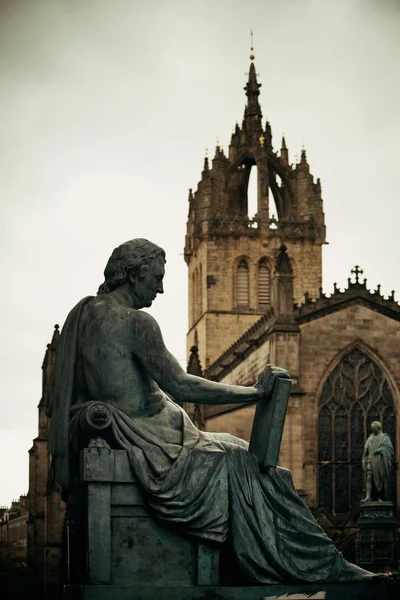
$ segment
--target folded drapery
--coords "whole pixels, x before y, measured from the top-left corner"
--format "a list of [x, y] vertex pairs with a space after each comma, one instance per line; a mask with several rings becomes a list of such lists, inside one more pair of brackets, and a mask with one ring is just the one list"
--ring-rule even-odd
[[[345, 560], [318, 524], [305, 504], [296, 493], [290, 472], [279, 467], [260, 472], [256, 458], [248, 452], [248, 443], [228, 434], [207, 433], [198, 430], [181, 408], [166, 397], [164, 408], [156, 415], [131, 419], [113, 405], [105, 403], [112, 416], [112, 433], [118, 445], [127, 451], [132, 468], [147, 501], [158, 518], [173, 524], [179, 529], [200, 538], [222, 543], [230, 535], [239, 566], [246, 579], [252, 583], [357, 581], [373, 575]], [[78, 424], [81, 411], [90, 407], [90, 401], [72, 406], [71, 445], [75, 447], [74, 437], [78, 435]], [[179, 438], [180, 442], [170, 441]]]

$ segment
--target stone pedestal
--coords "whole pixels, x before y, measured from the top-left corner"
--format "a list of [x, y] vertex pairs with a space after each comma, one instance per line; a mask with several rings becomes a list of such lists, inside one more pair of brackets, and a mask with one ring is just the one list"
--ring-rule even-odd
[[331, 584], [327, 583], [313, 584], [273, 585], [238, 587], [222, 586], [181, 586], [177, 587], [135, 586], [118, 586], [114, 585], [106, 586], [99, 585], [73, 586], [66, 586], [64, 600], [286, 600], [303, 600], [307, 598], [311, 600], [398, 600], [400, 593], [400, 585], [396, 583], [365, 582], [363, 583], [341, 583]]
[[399, 565], [399, 536], [395, 530], [397, 520], [392, 502], [385, 502], [370, 502], [362, 503], [358, 523], [360, 530], [357, 534], [356, 539], [356, 563], [366, 569], [375, 572], [383, 572], [387, 570], [397, 570]]

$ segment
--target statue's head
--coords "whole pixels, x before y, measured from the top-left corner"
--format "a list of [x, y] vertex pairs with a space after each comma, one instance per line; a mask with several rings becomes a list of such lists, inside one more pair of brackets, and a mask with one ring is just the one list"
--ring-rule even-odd
[[130, 287], [135, 298], [135, 308], [147, 307], [151, 305], [157, 293], [163, 293], [163, 280], [165, 269], [165, 251], [154, 243], [142, 238], [138, 238], [126, 242], [115, 248], [106, 266], [104, 273], [105, 281], [99, 286], [98, 294], [109, 293], [124, 285]]
[[373, 421], [371, 424], [371, 431], [375, 434], [377, 434], [381, 432], [382, 430], [382, 426], [380, 422], [378, 421]]

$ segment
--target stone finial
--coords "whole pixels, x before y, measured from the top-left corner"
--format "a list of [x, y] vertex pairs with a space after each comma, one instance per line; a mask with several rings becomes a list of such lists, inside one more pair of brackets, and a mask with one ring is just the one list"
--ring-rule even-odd
[[287, 275], [293, 275], [293, 270], [287, 253], [287, 249], [285, 245], [281, 245], [276, 262], [275, 272], [280, 274]]
[[195, 345], [193, 345], [190, 350], [190, 354], [188, 363], [187, 368], [187, 373], [201, 377], [203, 376], [203, 372], [200, 361], [198, 353], [198, 347]]
[[224, 153], [223, 150], [220, 145], [219, 140], [217, 140], [215, 151], [214, 159], [218, 159], [224, 157]]
[[286, 137], [282, 136], [281, 148], [280, 153], [280, 157], [284, 165], [285, 163], [286, 167], [289, 163], [289, 159], [288, 150], [286, 144], [285, 138]]
[[60, 329], [58, 324], [55, 324], [54, 326], [54, 330], [51, 342], [51, 344], [54, 344], [58, 342], [58, 338], [60, 337], [60, 333], [59, 329]]
[[190, 187], [188, 196], [189, 210], [189, 215], [190, 217], [190, 213], [194, 205], [194, 198], [192, 190]]

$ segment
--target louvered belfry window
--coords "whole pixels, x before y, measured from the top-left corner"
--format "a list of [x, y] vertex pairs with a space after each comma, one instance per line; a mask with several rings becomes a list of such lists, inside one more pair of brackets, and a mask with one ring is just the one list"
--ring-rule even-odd
[[[331, 513], [348, 513], [363, 497], [363, 479], [362, 458], [365, 441], [370, 434], [370, 426], [373, 421], [380, 421], [383, 427], [383, 431], [389, 435], [396, 454], [396, 419], [393, 396], [389, 383], [382, 369], [359, 347], [355, 347], [346, 354], [330, 374], [324, 384], [319, 402], [318, 427], [318, 505]], [[390, 499], [396, 504], [396, 462], [392, 467], [389, 491]]]
[[258, 303], [260, 309], [264, 309], [268, 307], [270, 303], [270, 271], [265, 260], [261, 260], [259, 264], [258, 271]]
[[237, 295], [237, 307], [249, 307], [249, 270], [247, 262], [245, 259], [242, 259], [239, 264], [237, 270]]

